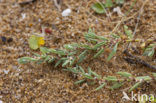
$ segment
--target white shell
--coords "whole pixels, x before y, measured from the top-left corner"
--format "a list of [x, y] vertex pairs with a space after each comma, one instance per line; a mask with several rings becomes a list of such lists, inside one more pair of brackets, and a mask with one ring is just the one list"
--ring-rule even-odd
[[69, 16], [71, 12], [71, 9], [66, 9], [62, 12], [62, 16], [65, 16], [63, 17], [68, 16]]
[[26, 15], [25, 13], [20, 14], [22, 15], [22, 19], [25, 19]]
[[117, 7], [113, 9], [113, 12], [118, 12], [116, 13], [120, 16], [124, 16], [124, 15], [121, 11], [120, 7]]

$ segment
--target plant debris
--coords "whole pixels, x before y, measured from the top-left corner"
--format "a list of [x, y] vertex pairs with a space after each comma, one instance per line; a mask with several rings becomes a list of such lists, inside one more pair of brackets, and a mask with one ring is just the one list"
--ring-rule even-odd
[[139, 58], [135, 56], [134, 56], [127, 51], [129, 50], [125, 50], [124, 53], [125, 54], [129, 57], [124, 57], [124, 59], [128, 62], [132, 64], [140, 64], [151, 69], [156, 70], [156, 66], [151, 65], [143, 60], [142, 60]]
[[25, 0], [18, 3], [22, 6], [27, 5], [28, 5], [28, 4], [36, 2], [38, 0]]

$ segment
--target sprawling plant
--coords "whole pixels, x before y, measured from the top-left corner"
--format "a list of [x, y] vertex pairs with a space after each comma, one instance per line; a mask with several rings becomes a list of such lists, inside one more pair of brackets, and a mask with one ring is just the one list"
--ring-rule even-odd
[[[95, 84], [99, 84], [99, 88], [98, 86], [95, 90], [96, 91], [100, 89], [107, 85], [107, 87], [108, 87], [113, 90], [114, 89], [120, 88], [122, 86], [127, 82], [130, 82], [135, 81], [135, 83], [129, 90], [129, 92], [133, 90], [141, 85], [145, 82], [150, 82], [156, 80], [156, 73], [152, 73], [151, 76], [141, 76], [137, 77], [132, 75], [131, 73], [125, 72], [118, 72], [114, 75], [116, 76], [102, 76], [91, 70], [91, 69], [89, 66], [87, 69], [83, 69], [80, 65], [86, 60], [88, 60], [89, 55], [92, 55], [92, 59], [97, 58], [104, 53], [105, 49], [105, 48], [109, 48], [110, 43], [113, 47], [112, 46], [112, 51], [108, 56], [107, 61], [110, 61], [116, 53], [117, 51], [118, 45], [120, 44], [120, 40], [117, 39], [120, 38], [120, 37], [114, 34], [112, 36], [114, 40], [115, 37], [115, 41], [114, 43], [110, 42], [112, 38], [109, 39], [102, 36], [99, 36], [94, 33], [92, 29], [88, 29], [90, 30], [88, 32], [84, 34], [85, 40], [86, 38], [86, 43], [82, 43], [78, 44], [79, 43], [65, 44], [63, 47], [63, 49], [56, 49], [43, 47], [39, 47], [41, 52], [41, 54], [38, 54], [34, 53], [35, 57], [23, 57], [18, 59], [18, 62], [22, 64], [24, 64], [30, 62], [36, 62], [37, 64], [44, 63], [52, 63], [56, 64], [53, 66], [56, 67], [60, 65], [63, 69], [63, 70], [68, 71], [81, 77], [81, 79], [74, 83], [77, 84], [83, 83], [85, 82]], [[132, 38], [130, 33], [131, 33], [125, 25], [124, 29], [125, 28], [126, 33], [130, 40]], [[33, 44], [30, 45], [33, 47]]]

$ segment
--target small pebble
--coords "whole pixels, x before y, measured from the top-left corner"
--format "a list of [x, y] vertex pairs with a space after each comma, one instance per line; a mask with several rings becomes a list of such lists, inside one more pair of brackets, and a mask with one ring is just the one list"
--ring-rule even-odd
[[65, 17], [70, 15], [71, 13], [71, 9], [66, 9], [62, 12], [62, 16]]
[[7, 39], [5, 38], [7, 37], [1, 36], [1, 38], [2, 42], [6, 42]]
[[22, 16], [22, 20], [25, 19], [26, 15], [27, 14], [23, 13], [20, 15]]
[[10, 73], [9, 72], [9, 70], [4, 70], [3, 72], [6, 74]]
[[9, 37], [11, 38], [4, 37], [6, 36], [1, 36], [1, 40], [2, 42], [6, 42], [7, 41], [9, 43], [13, 41], [13, 38]]
[[41, 22], [41, 19], [38, 19], [38, 22]]
[[57, 28], [55, 24], [52, 24], [52, 29], [55, 29], [56, 31]]
[[8, 38], [7, 42], [9, 43], [13, 41], [13, 38]]

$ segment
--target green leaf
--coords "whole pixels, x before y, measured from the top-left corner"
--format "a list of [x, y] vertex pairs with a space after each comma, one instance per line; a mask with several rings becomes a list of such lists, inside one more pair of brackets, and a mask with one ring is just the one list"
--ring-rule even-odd
[[99, 36], [95, 34], [91, 28], [89, 28], [88, 33], [85, 33], [84, 35], [85, 39], [92, 43], [93, 44], [97, 43], [99, 40], [107, 41], [108, 39], [102, 36]]
[[96, 35], [92, 29], [93, 28], [89, 28], [88, 33], [84, 33], [86, 34], [83, 36], [87, 36], [91, 38], [95, 39], [95, 35]]
[[90, 67], [88, 67], [88, 74], [91, 75], [92, 71]]
[[63, 56], [66, 55], [66, 51], [64, 50], [60, 50], [52, 49], [53, 48], [49, 49], [49, 52]]
[[152, 101], [150, 102], [152, 103], [156, 103], [156, 97], [152, 96], [150, 96], [150, 100], [154, 100]]
[[79, 72], [76, 67], [72, 68], [63, 69], [64, 71], [68, 71], [76, 74]]
[[102, 36], [98, 36], [96, 35], [97, 38], [101, 40], [108, 41], [108, 38], [106, 38]]
[[65, 43], [64, 48], [71, 50], [72, 50], [78, 47], [78, 44], [76, 43], [72, 43], [74, 44], [66, 44]]
[[119, 36], [118, 35], [113, 33], [113, 34], [110, 35], [114, 38], [118, 38], [117, 39], [121, 37]]
[[155, 51], [153, 48], [148, 54], [149, 57], [152, 57], [154, 55]]
[[44, 60], [44, 62], [46, 62], [50, 60], [50, 57], [51, 56], [47, 55]]
[[95, 43], [99, 41], [95, 39], [97, 39], [96, 35], [90, 27], [87, 34], [86, 32], [84, 36], [85, 38], [85, 39], [92, 43]]
[[106, 84], [107, 83], [104, 83], [102, 84], [98, 87], [94, 90], [97, 91], [103, 88]]
[[62, 63], [62, 67], [65, 67], [70, 61], [69, 60], [65, 60], [63, 64]]
[[91, 50], [94, 48], [92, 48], [87, 44], [82, 44], [81, 42], [80, 47], [83, 48]]
[[105, 77], [105, 80], [110, 81], [118, 81], [118, 79], [114, 76], [107, 76], [109, 77]]
[[40, 57], [40, 55], [36, 53], [33, 53], [36, 57]]
[[80, 84], [86, 81], [85, 80], [85, 79], [77, 81], [73, 84]]
[[147, 81], [152, 80], [152, 78], [148, 76], [139, 76], [141, 77], [136, 77], [136, 80], [143, 80]]
[[145, 56], [149, 56], [150, 57], [154, 56], [155, 52], [155, 50], [156, 44], [150, 44], [144, 51], [143, 55]]
[[48, 63], [51, 63], [55, 61], [55, 58], [50, 58], [52, 59], [49, 59]]
[[107, 43], [108, 42], [105, 41], [101, 42], [95, 45], [93, 48], [95, 50], [99, 48]]
[[90, 26], [88, 32], [89, 34], [92, 33], [90, 34], [95, 35], [94, 30], [93, 31], [91, 27]]
[[107, 59], [107, 61], [111, 61], [110, 60], [116, 53], [118, 45], [118, 44], [117, 42], [115, 46], [114, 46], [113, 50], [109, 55]]
[[70, 62], [70, 66], [71, 66], [75, 63], [76, 57], [74, 57]]
[[61, 60], [57, 61], [57, 62], [54, 67], [57, 67], [60, 63], [61, 65], [62, 60]]
[[92, 57], [95, 58], [96, 58], [101, 55], [104, 51], [103, 47], [102, 49], [101, 49]]
[[156, 73], [152, 73], [155, 78], [156, 78]]
[[91, 74], [98, 78], [99, 79], [102, 77], [95, 72], [91, 71]]
[[85, 73], [84, 69], [80, 66], [79, 67], [80, 71], [83, 73]]
[[58, 51], [52, 48], [48, 50], [50, 51], [48, 52], [55, 53], [56, 55], [56, 51]]
[[86, 58], [87, 50], [83, 51], [78, 57], [79, 58], [78, 63], [80, 63]]
[[85, 78], [93, 80], [91, 79], [94, 79], [90, 74], [86, 73], [84, 74], [82, 74]]
[[43, 59], [39, 59], [36, 64], [40, 64], [44, 62], [44, 60]]
[[115, 82], [111, 88], [112, 90], [120, 88], [122, 86], [123, 86], [124, 83], [120, 83], [116, 82], [116, 84]]
[[95, 36], [89, 34], [85, 34], [84, 36], [86, 40], [87, 40], [92, 43], [95, 43], [99, 41], [97, 40], [96, 40]]
[[64, 50], [56, 50], [56, 53], [59, 55], [66, 55], [66, 51]]
[[91, 38], [88, 37], [89, 36], [84, 36], [86, 37], [85, 39], [94, 44], [94, 43], [98, 42], [98, 40]]
[[49, 49], [45, 47], [40, 47], [40, 51], [44, 54], [45, 54], [49, 53]]
[[113, 3], [112, 0], [106, 0], [105, 7], [106, 7], [108, 8], [113, 7]]
[[124, 77], [131, 77], [133, 75], [127, 72], [118, 72], [116, 73]]
[[128, 29], [128, 26], [124, 25], [124, 30], [129, 39], [132, 39], [133, 37], [132, 31]]
[[39, 39], [40, 38], [34, 35], [31, 35], [31, 36], [28, 41], [29, 45], [30, 48], [34, 50], [38, 49], [39, 47], [38, 43]]
[[[91, 41], [91, 40], [95, 40], [98, 41], [98, 40], [95, 39], [100, 39], [100, 40], [109, 40], [106, 38], [102, 36], [99, 36], [95, 34], [94, 31], [91, 28], [89, 28], [88, 33], [85, 33], [84, 37], [85, 36], [85, 39], [87, 39], [87, 40]], [[90, 39], [92, 39], [90, 40]]]
[[116, 0], [116, 2], [115, 0], [116, 4], [122, 4], [126, 1], [124, 0]]
[[71, 51], [73, 52], [70, 52], [69, 51], [68, 56], [72, 56], [76, 54], [78, 52], [76, 51]]
[[41, 55], [41, 58], [44, 59], [45, 59], [47, 55]]
[[30, 57], [21, 57], [23, 58], [19, 58], [18, 61], [20, 64], [25, 64], [32, 61], [37, 61], [39, 59], [35, 59]]
[[95, 12], [101, 14], [105, 13], [104, 6], [104, 4], [99, 2], [96, 3], [91, 6], [91, 7]]
[[73, 46], [70, 44], [66, 44], [65, 43], [64, 48], [69, 49], [73, 49]]
[[56, 67], [60, 64], [62, 64], [60, 63], [64, 61], [68, 59], [66, 58], [60, 58], [62, 59], [58, 60], [54, 67]]
[[128, 92], [130, 92], [139, 87], [142, 83], [141, 82], [137, 82], [136, 84], [132, 86]]

